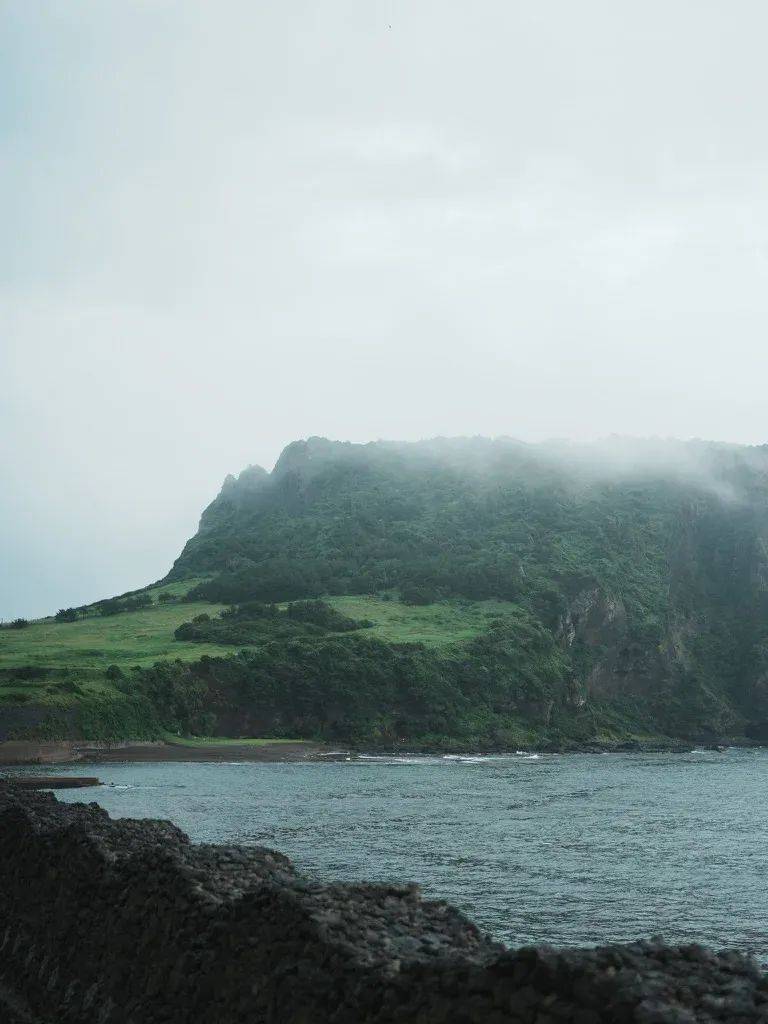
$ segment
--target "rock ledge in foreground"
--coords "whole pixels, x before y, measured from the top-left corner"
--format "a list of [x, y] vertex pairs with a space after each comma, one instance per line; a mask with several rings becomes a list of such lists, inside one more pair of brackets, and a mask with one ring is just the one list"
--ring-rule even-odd
[[0, 1019], [65, 1024], [153, 1024], [163, 1022], [302, 1024], [481, 1024], [533, 1024], [623, 1022], [686, 1024], [697, 1021], [768, 1022], [768, 984], [753, 962], [737, 953], [713, 953], [698, 946], [670, 947], [656, 941], [586, 950], [558, 951], [547, 948], [508, 950], [485, 937], [471, 921], [445, 903], [422, 900], [416, 888], [315, 883], [300, 876], [286, 857], [269, 849], [192, 844], [180, 830], [166, 821], [111, 819], [98, 805], [59, 804], [50, 793], [21, 793], [0, 782]]

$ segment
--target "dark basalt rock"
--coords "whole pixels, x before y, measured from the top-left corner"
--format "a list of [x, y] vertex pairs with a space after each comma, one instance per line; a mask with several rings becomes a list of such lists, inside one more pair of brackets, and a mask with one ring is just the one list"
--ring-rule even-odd
[[51, 794], [20, 792], [0, 783], [0, 1020], [69, 1024], [148, 1024], [171, 1022], [302, 1024], [439, 1024], [549, 1024], [571, 1021], [575, 1024], [686, 1024], [697, 1021], [768, 1021], [768, 984], [753, 962], [737, 953], [715, 953], [698, 946], [669, 947], [658, 940], [587, 950], [506, 949], [483, 935], [471, 921], [443, 902], [424, 901], [414, 886], [326, 885], [301, 877], [286, 857], [269, 849], [194, 844], [174, 825], [161, 821], [112, 820], [98, 805], [59, 804]]

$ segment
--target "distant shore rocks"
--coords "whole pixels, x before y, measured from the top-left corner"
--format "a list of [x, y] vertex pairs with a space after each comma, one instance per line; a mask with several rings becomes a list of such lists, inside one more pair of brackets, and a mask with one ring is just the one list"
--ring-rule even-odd
[[735, 952], [715, 953], [696, 945], [670, 947], [656, 940], [588, 950], [505, 949], [445, 902], [423, 900], [415, 886], [327, 885], [302, 877], [284, 855], [261, 847], [195, 845], [170, 822], [112, 819], [96, 804], [60, 804], [51, 794], [19, 792], [12, 784], [0, 783], [0, 1018], [76, 1024], [151, 1024], [165, 1022], [301, 1024], [552, 1024], [570, 1021], [576, 1024], [684, 1024], [719, 1021], [768, 1022], [768, 981], [751, 960]]

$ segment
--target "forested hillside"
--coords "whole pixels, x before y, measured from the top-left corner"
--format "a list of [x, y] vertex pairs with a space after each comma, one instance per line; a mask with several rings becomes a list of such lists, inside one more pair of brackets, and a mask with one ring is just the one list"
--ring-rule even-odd
[[[391, 594], [411, 603], [492, 599], [514, 603], [520, 621], [540, 639], [537, 647], [505, 621], [487, 634], [507, 644], [516, 668], [489, 663], [489, 689], [506, 685], [513, 705], [530, 707], [530, 690], [538, 694], [540, 723], [559, 716], [592, 723], [641, 715], [648, 729], [679, 736], [763, 735], [768, 656], [768, 449], [702, 443], [609, 441], [599, 445], [526, 445], [509, 440], [437, 440], [414, 444], [342, 444], [314, 438], [287, 447], [271, 475], [255, 467], [227, 480], [174, 567], [170, 578], [213, 573], [193, 594], [212, 601], [275, 601], [336, 594]], [[542, 646], [548, 646], [547, 671], [541, 671]]]
[[[356, 445], [313, 438], [288, 445], [271, 474], [255, 466], [227, 479], [162, 586], [178, 604], [157, 651], [172, 649], [158, 661], [124, 666], [110, 681], [122, 697], [150, 709], [148, 730], [325, 738], [372, 746], [475, 747], [616, 745], [626, 743], [757, 741], [768, 739], [768, 449], [695, 443], [610, 441], [597, 445], [526, 445], [511, 440], [459, 439]], [[125, 597], [106, 612], [144, 602], [144, 621], [170, 621], [169, 611], [146, 611], [146, 597]], [[55, 629], [82, 628], [63, 621]]]

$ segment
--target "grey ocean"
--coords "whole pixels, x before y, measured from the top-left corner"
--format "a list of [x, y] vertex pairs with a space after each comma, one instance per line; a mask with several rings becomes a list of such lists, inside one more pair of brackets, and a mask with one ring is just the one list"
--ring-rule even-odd
[[60, 800], [96, 800], [116, 816], [170, 818], [196, 840], [266, 844], [289, 854], [303, 871], [327, 880], [417, 881], [427, 895], [449, 899], [495, 936], [511, 944], [591, 944], [661, 934], [669, 941], [693, 941], [738, 948], [768, 962], [768, 750], [730, 750], [684, 754], [564, 755], [518, 754], [488, 757], [386, 757], [336, 763], [278, 764], [120, 764], [58, 768], [65, 774], [95, 774], [109, 785], [98, 790], [60, 793]]

